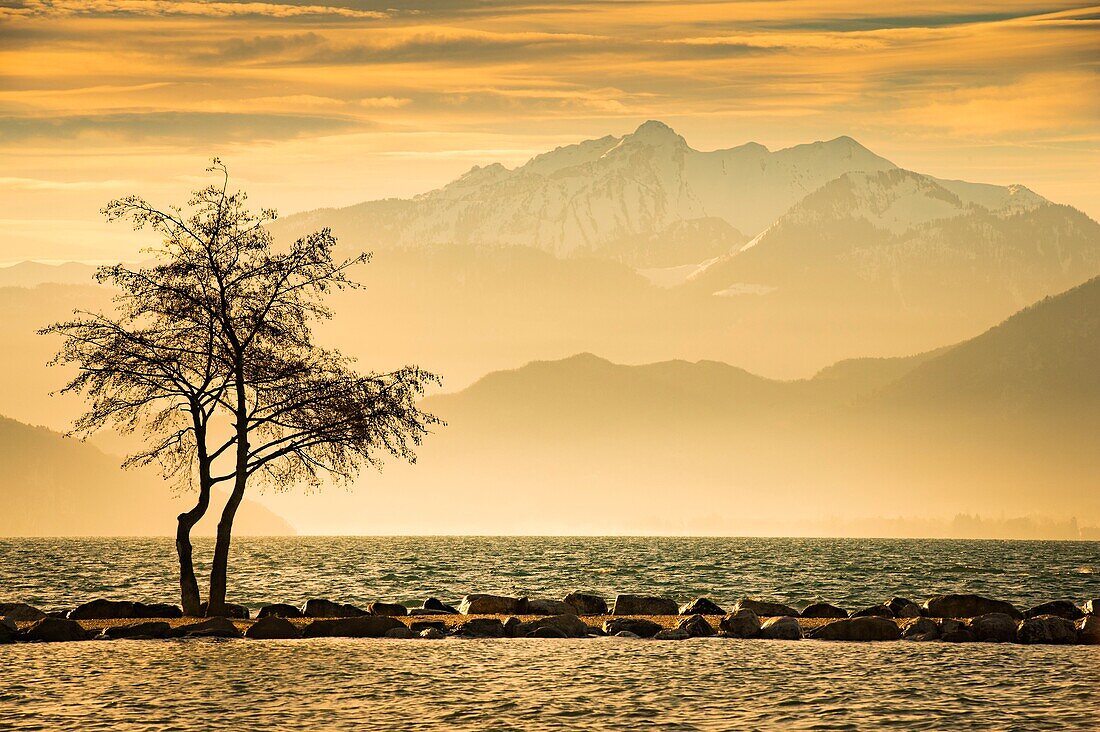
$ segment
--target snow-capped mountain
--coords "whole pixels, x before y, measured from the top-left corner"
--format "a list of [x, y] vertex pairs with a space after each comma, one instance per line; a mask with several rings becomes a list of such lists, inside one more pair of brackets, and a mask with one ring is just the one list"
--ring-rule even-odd
[[283, 223], [295, 234], [321, 222], [332, 227], [343, 240], [372, 248], [451, 244], [533, 247], [559, 256], [605, 256], [637, 265], [679, 265], [722, 254], [765, 228], [803, 197], [847, 172], [893, 170], [895, 166], [847, 137], [774, 151], [755, 143], [705, 153], [691, 148], [681, 136], [661, 122], [649, 121], [623, 137], [608, 136], [563, 147], [535, 157], [515, 170], [496, 164], [475, 168], [443, 188], [406, 200], [391, 199], [292, 216]]
[[742, 248], [708, 262], [689, 277], [689, 286], [724, 295], [794, 291], [851, 299], [865, 293], [881, 303], [916, 309], [955, 307], [969, 299], [1003, 302], [1018, 307], [1046, 295], [1072, 286], [1100, 273], [1100, 225], [1074, 209], [1053, 204], [1022, 186], [1003, 187], [937, 179], [909, 171], [896, 169], [871, 173], [847, 173], [810, 194]]

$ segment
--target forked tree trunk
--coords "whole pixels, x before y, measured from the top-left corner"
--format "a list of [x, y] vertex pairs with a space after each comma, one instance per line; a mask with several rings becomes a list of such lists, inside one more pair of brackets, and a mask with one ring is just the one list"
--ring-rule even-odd
[[245, 479], [238, 479], [232, 492], [223, 510], [218, 526], [211, 573], [207, 616], [212, 617], [225, 615], [225, 605], [227, 586], [227, 570], [233, 524], [236, 512], [243, 498], [245, 486]]
[[200, 489], [200, 498], [195, 507], [189, 511], [179, 515], [176, 537], [176, 548], [179, 560], [180, 572], [179, 576], [181, 596], [181, 605], [185, 616], [199, 616], [201, 601], [199, 589], [193, 563], [193, 550], [190, 533], [195, 524], [204, 516], [209, 504], [209, 489]]

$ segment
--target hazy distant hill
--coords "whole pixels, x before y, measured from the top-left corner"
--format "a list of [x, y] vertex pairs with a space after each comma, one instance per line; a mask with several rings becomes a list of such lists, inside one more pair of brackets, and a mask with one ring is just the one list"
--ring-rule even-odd
[[986, 333], [958, 345], [906, 359], [861, 359], [838, 364], [807, 380], [777, 383], [724, 364], [671, 362], [625, 367], [587, 354], [490, 375], [462, 392], [429, 399], [427, 405], [448, 420], [448, 427], [427, 443], [419, 466], [390, 479], [398, 494], [413, 492], [427, 505], [457, 491], [478, 491], [486, 516], [546, 531], [579, 519], [598, 530], [774, 531], [797, 532], [799, 527], [827, 525], [831, 516], [851, 521], [885, 517], [945, 520], [961, 512], [994, 518], [1030, 515], [1100, 524], [1100, 494], [1094, 489], [1100, 461], [1094, 442], [1100, 431], [1100, 283], [1099, 279], [1032, 307]]
[[70, 262], [59, 264], [52, 264], [30, 261], [25, 261], [13, 265], [0, 267], [0, 287], [34, 287], [43, 283], [92, 285], [96, 266], [78, 262]]
[[275, 231], [298, 235], [318, 226], [330, 226], [353, 247], [387, 248], [445, 244], [531, 247], [560, 256], [604, 256], [643, 266], [672, 265], [695, 262], [724, 253], [769, 224], [807, 194], [846, 172], [890, 170], [895, 166], [846, 137], [773, 151], [752, 142], [732, 149], [701, 152], [690, 148], [683, 138], [661, 122], [649, 121], [624, 137], [609, 136], [555, 149], [511, 170], [499, 164], [475, 168], [443, 188], [410, 199], [375, 201], [340, 209], [323, 209], [282, 219]]
[[[120, 458], [106, 455], [93, 447], [51, 431], [0, 417], [0, 536], [174, 535], [177, 514], [193, 505], [194, 499], [191, 493], [176, 497], [164, 482], [147, 471], [123, 471], [118, 466]], [[238, 514], [236, 533], [248, 535], [285, 535], [295, 533], [288, 523], [264, 507], [246, 499]], [[196, 528], [196, 534], [211, 535], [216, 530], [217, 515], [224, 500], [223, 494], [216, 498], [210, 513]]]

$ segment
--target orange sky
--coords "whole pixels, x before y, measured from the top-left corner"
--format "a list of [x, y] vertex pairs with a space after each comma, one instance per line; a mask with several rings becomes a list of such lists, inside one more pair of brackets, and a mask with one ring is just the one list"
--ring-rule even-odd
[[157, 0], [28, 0], [0, 4], [0, 262], [24, 259], [99, 259], [134, 255], [136, 238], [101, 223], [96, 210], [111, 197], [135, 191], [158, 200], [180, 200], [201, 175], [207, 157], [221, 155], [257, 203], [292, 211], [423, 191], [438, 186], [476, 163], [517, 164], [539, 151], [585, 138], [629, 132], [644, 119], [658, 118], [675, 127], [697, 150], [732, 146], [751, 140], [775, 147], [848, 134], [899, 165], [943, 177], [1023, 185], [1100, 217], [1100, 6], [1010, 1], [961, 3], [771, 2], [696, 3], [636, 2], [551, 3], [387, 2], [169, 2]]

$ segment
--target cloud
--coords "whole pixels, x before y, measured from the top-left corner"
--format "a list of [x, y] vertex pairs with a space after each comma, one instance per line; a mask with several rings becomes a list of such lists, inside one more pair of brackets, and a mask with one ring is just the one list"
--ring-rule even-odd
[[182, 0], [26, 0], [5, 11], [13, 17], [54, 16], [189, 16], [219, 18], [248, 17], [289, 18], [312, 17], [327, 17], [366, 19], [380, 19], [389, 16], [386, 12], [351, 8], [333, 5], [301, 5], [290, 3], [250, 2], [202, 2]]
[[285, 114], [267, 114], [157, 111], [53, 116], [0, 116], [0, 144], [9, 145], [27, 142], [71, 144], [75, 141], [94, 142], [180, 142], [201, 143], [213, 147], [229, 142], [255, 142], [293, 138], [308, 134], [330, 134], [370, 128], [370, 123], [345, 117]]

